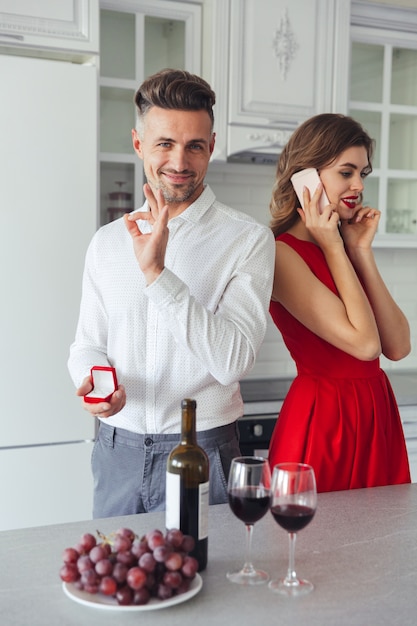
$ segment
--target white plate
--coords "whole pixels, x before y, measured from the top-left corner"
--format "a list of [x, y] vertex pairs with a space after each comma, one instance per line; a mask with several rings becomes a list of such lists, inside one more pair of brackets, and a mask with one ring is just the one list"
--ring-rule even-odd
[[141, 605], [119, 605], [115, 598], [98, 594], [92, 594], [75, 588], [73, 584], [69, 583], [63, 583], [63, 590], [68, 597], [79, 604], [86, 605], [91, 607], [109, 610], [124, 611], [145, 611], [163, 609], [187, 601], [197, 594], [202, 589], [202, 579], [200, 575], [196, 574], [187, 592], [177, 595], [165, 600], [160, 600], [156, 598], [151, 598], [147, 604]]

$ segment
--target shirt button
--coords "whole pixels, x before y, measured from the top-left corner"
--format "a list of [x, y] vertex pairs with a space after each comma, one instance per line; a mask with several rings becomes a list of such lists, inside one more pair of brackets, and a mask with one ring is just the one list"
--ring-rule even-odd
[[153, 440], [151, 438], [147, 437], [144, 442], [146, 447], [152, 446], [153, 442]]

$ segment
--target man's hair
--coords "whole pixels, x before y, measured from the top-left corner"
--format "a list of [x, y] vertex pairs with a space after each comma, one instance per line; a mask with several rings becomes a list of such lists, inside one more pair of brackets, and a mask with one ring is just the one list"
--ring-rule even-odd
[[204, 110], [208, 112], [213, 129], [214, 121], [213, 107], [215, 103], [215, 94], [208, 83], [200, 77], [184, 70], [164, 69], [146, 79], [136, 92], [134, 100], [136, 105], [138, 120], [137, 129], [140, 135], [143, 130], [143, 119], [152, 107], [167, 109], [195, 111]]

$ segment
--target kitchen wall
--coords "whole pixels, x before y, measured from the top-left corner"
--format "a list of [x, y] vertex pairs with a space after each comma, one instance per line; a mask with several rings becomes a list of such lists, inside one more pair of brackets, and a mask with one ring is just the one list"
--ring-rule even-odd
[[[268, 165], [257, 165], [230, 163], [225, 164], [211, 163], [206, 180], [211, 186], [219, 200], [251, 215], [263, 223], [269, 224], [269, 201], [276, 167]], [[411, 369], [417, 367], [417, 249], [376, 249], [375, 254], [379, 269], [390, 291], [408, 318], [411, 328], [413, 348], [411, 354], [400, 362], [394, 363], [382, 357], [381, 364], [385, 370]], [[271, 320], [269, 320], [268, 329], [254, 368], [247, 378], [263, 378], [291, 376], [295, 374], [295, 368], [281, 337]]]

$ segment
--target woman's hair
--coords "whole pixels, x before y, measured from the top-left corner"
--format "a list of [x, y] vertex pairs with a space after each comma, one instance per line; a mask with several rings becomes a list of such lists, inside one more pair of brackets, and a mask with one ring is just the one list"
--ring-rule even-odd
[[290, 179], [293, 174], [304, 169], [313, 167], [319, 170], [333, 162], [338, 156], [347, 149], [354, 146], [362, 146], [366, 149], [368, 160], [367, 174], [372, 171], [372, 159], [374, 143], [367, 133], [359, 123], [350, 117], [339, 114], [326, 113], [315, 116], [307, 120], [294, 131], [279, 158], [277, 166], [276, 179], [273, 187], [270, 208], [272, 217], [270, 225], [275, 237], [286, 231], [300, 219], [297, 209], [300, 205]]
[[184, 70], [164, 69], [146, 79], [136, 92], [134, 99], [137, 109], [137, 129], [139, 136], [143, 136], [143, 119], [152, 107], [167, 109], [195, 111], [204, 110], [208, 112], [213, 129], [214, 121], [213, 107], [215, 103], [215, 94], [208, 83], [200, 77]]

